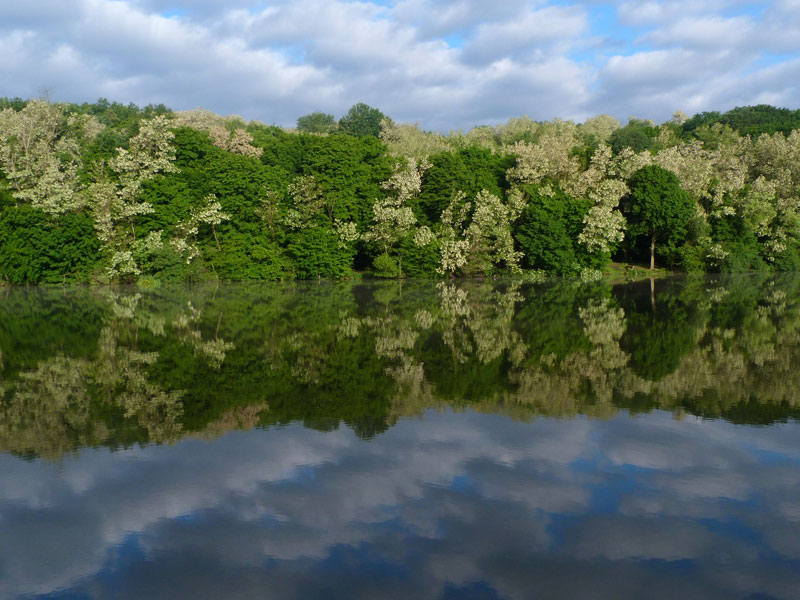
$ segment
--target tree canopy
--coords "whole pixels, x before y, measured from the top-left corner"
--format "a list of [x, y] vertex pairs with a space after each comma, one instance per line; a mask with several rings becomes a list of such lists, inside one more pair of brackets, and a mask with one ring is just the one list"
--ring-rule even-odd
[[628, 232], [634, 244], [643, 239], [649, 243], [650, 259], [650, 269], [654, 269], [656, 247], [656, 243], [672, 246], [679, 244], [684, 240], [688, 226], [694, 212], [694, 203], [688, 193], [681, 188], [680, 182], [675, 174], [657, 165], [650, 165], [641, 168], [634, 173], [629, 182], [630, 192], [623, 201], [622, 211], [628, 222]]
[[297, 127], [298, 131], [310, 133], [332, 133], [337, 127], [337, 123], [333, 115], [321, 112], [315, 112], [299, 117], [297, 121]]
[[[578, 123], [556, 119], [547, 123], [523, 117], [462, 132], [428, 132], [413, 124], [395, 124], [380, 111], [363, 103], [354, 105], [337, 125], [332, 114], [317, 112], [301, 117], [293, 130], [202, 110], [173, 111], [163, 105], [142, 107], [105, 100], [81, 104], [0, 98], [0, 280], [14, 283], [175, 281], [424, 276], [431, 277], [514, 274], [529, 270], [596, 278], [611, 260], [656, 263], [689, 271], [790, 270], [800, 266], [800, 130], [793, 129], [793, 111], [760, 106], [688, 118], [679, 111], [664, 124], [632, 118], [624, 128], [606, 114]], [[762, 127], [764, 134], [741, 136], [748, 125]]]
[[717, 124], [726, 125], [742, 135], [757, 136], [763, 134], [773, 134], [778, 132], [788, 134], [795, 130], [800, 129], [800, 109], [796, 110], [763, 105], [738, 107], [723, 113], [713, 111], [699, 113], [686, 121], [682, 127], [683, 131], [688, 134], [692, 134], [702, 127]]
[[361, 102], [351, 107], [347, 113], [341, 118], [338, 124], [340, 130], [344, 133], [357, 137], [379, 137], [381, 132], [381, 124], [386, 117], [381, 111]]

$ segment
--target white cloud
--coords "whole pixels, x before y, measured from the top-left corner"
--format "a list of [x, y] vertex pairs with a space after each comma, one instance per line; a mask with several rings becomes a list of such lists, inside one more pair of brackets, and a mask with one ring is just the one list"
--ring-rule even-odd
[[563, 55], [587, 29], [587, 18], [584, 11], [576, 7], [548, 7], [528, 12], [511, 21], [483, 24], [478, 27], [474, 36], [465, 44], [464, 55], [468, 62], [475, 60], [485, 62], [507, 57], [517, 58], [523, 61], [543, 57], [553, 52]]
[[698, 16], [678, 19], [675, 23], [642, 37], [644, 41], [659, 45], [676, 46], [683, 48], [727, 48], [745, 50], [742, 46], [748, 44], [755, 32], [755, 24], [749, 16], [741, 16], [726, 19], [718, 16]]
[[621, 22], [626, 25], [667, 25], [674, 21], [692, 16], [712, 14], [734, 9], [739, 5], [747, 4], [745, 0], [706, 0], [702, 2], [697, 2], [693, 0], [647, 0], [643, 2], [633, 0], [622, 2], [618, 9]]
[[495, 22], [512, 22], [533, 3], [525, 0], [507, 0], [491, 3], [484, 0], [400, 0], [392, 10], [392, 16], [400, 22], [413, 25], [422, 38], [469, 32], [477, 26]]
[[0, 3], [0, 95], [29, 97], [48, 91], [54, 99], [83, 102], [102, 96], [144, 104], [162, 102], [180, 110], [197, 106], [290, 126], [297, 117], [316, 109], [341, 115], [353, 104], [363, 100], [400, 121], [418, 121], [425, 127], [437, 129], [464, 128], [527, 114], [536, 119], [579, 118], [608, 111], [623, 120], [631, 113], [664, 120], [678, 107], [688, 111], [718, 109], [764, 101], [797, 104], [794, 80], [774, 76], [779, 71], [793, 73], [800, 47], [800, 8], [795, 0], [780, 0], [755, 12], [739, 0], [616, 3], [618, 24], [632, 29], [610, 29], [593, 17], [600, 4], [589, 0], [568, 5], [516, 0], [490, 4], [481, 0], [401, 0], [396, 3], [334, 0], [256, 1], [79, 0], [73, 3], [41, 1]]

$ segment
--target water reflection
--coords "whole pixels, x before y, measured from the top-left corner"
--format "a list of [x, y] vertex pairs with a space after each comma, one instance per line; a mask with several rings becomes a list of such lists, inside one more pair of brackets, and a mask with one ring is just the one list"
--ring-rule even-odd
[[771, 423], [798, 415], [800, 387], [800, 277], [673, 280], [615, 286], [571, 284], [529, 285], [501, 282], [244, 285], [143, 290], [103, 289], [5, 289], [0, 300], [0, 449], [26, 455], [53, 457], [86, 446], [173, 442], [187, 435], [210, 437], [233, 428], [297, 421], [326, 432], [345, 422], [366, 439], [391, 427], [397, 419], [432, 408], [471, 409], [529, 420], [537, 415], [610, 417], [623, 408], [634, 412], [659, 408], [682, 414], [722, 417], [737, 423]]
[[0, 458], [0, 522], [2, 529], [0, 595], [107, 598], [244, 597], [275, 598], [386, 598], [499, 597], [697, 598], [742, 597], [758, 592], [768, 597], [791, 598], [796, 594], [800, 561], [800, 456], [794, 423], [759, 429], [691, 418], [681, 422], [660, 411], [635, 419], [619, 416], [603, 422], [585, 418], [514, 423], [503, 417], [467, 413], [426, 414], [424, 420], [405, 420], [366, 444], [346, 428], [325, 434], [296, 425], [270, 430], [233, 433], [211, 443], [187, 438], [172, 446], [149, 446], [112, 453], [86, 450], [59, 463]]
[[672, 280], [640, 285], [524, 284], [509, 282], [245, 285], [155, 289], [7, 289], [0, 291], [0, 595], [5, 598], [373, 598], [664, 598], [795, 597], [800, 585], [800, 456], [796, 418], [800, 401], [800, 277]]

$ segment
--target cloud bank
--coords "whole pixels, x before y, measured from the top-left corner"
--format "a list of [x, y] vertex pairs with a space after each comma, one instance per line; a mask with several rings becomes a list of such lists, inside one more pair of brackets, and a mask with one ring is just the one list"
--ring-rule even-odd
[[580, 119], [606, 112], [624, 121], [630, 115], [666, 120], [676, 108], [690, 113], [764, 102], [795, 108], [800, 94], [800, 1], [790, 0], [753, 4], [737, 0], [618, 2], [581, 2], [450, 0], [347, 1], [341, 0], [233, 0], [226, 2], [175, 0], [40, 0], [38, 2], [0, 2], [0, 95], [30, 97], [48, 93], [55, 100], [92, 101], [98, 97], [141, 104], [164, 103], [176, 109], [203, 108], [271, 123], [293, 126], [298, 116], [317, 110], [341, 115], [356, 101], [374, 105], [398, 121], [417, 121], [428, 129], [467, 128], [526, 114], [536, 119], [567, 118]]

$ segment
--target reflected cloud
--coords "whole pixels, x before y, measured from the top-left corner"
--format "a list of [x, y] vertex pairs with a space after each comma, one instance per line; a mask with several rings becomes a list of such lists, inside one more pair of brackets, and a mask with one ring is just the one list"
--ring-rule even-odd
[[[333, 597], [440, 597], [446, 589], [465, 589], [479, 582], [500, 597], [527, 597], [534, 588], [545, 598], [575, 590], [595, 590], [597, 597], [638, 597], [647, 581], [661, 583], [664, 592], [682, 590], [686, 597], [716, 597], [768, 589], [777, 597], [790, 598], [777, 582], [800, 581], [793, 566], [800, 557], [795, 506], [800, 502], [791, 472], [799, 472], [792, 424], [773, 428], [744, 428], [718, 421], [700, 421], [680, 436], [681, 423], [660, 412], [634, 418], [619, 416], [608, 421], [543, 419], [524, 424], [496, 416], [467, 413], [426, 413], [421, 420], [403, 420], [381, 437], [363, 442], [347, 429], [324, 433], [293, 426], [230, 433], [211, 442], [186, 439], [172, 446], [154, 446], [119, 451], [85, 450], [58, 463], [3, 457], [0, 473], [0, 561], [4, 566], [0, 587], [3, 597], [52, 594], [61, 589], [98, 598], [195, 594], [198, 599], [252, 593], [275, 598], [317, 597], [325, 590]], [[608, 458], [634, 440], [647, 440], [659, 458], [633, 463]], [[675, 579], [672, 563], [692, 565], [686, 576]], [[759, 450], [766, 440], [770, 455]]]

